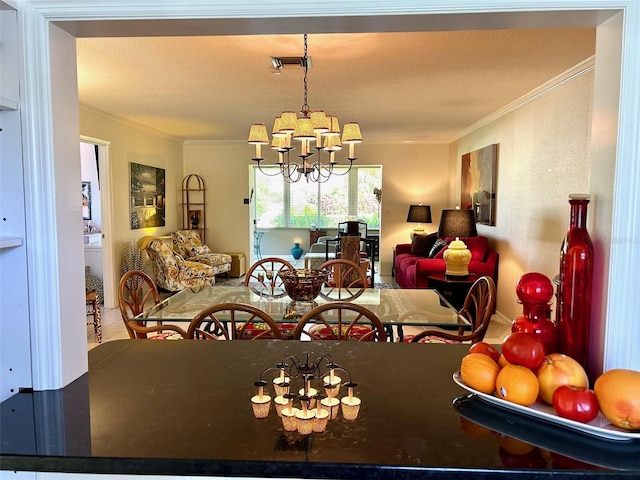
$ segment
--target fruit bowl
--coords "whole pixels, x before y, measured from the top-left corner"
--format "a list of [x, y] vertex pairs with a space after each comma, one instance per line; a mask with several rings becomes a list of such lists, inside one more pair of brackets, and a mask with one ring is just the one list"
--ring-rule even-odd
[[539, 400], [529, 407], [524, 406], [504, 400], [492, 394], [485, 394], [467, 385], [462, 379], [460, 372], [453, 373], [453, 381], [464, 389], [476, 395], [482, 400], [493, 405], [526, 415], [530, 417], [577, 431], [586, 434], [610, 440], [623, 441], [636, 440], [640, 439], [640, 432], [624, 430], [613, 425], [600, 413], [597, 418], [590, 422], [586, 423], [582, 423], [558, 416], [551, 405], [546, 404]]
[[292, 300], [297, 301], [306, 302], [314, 300], [319, 294], [325, 281], [328, 276], [328, 272], [324, 270], [299, 269], [297, 270], [286, 270], [277, 274], [282, 280], [285, 289], [288, 295]]

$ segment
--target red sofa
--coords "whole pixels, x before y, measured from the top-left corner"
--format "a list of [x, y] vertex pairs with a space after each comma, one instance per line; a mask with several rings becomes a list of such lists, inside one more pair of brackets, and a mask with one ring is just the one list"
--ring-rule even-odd
[[[397, 244], [395, 252], [394, 269], [396, 281], [401, 288], [429, 288], [428, 276], [437, 273], [444, 273], [446, 269], [443, 254], [447, 247], [443, 247], [431, 258], [423, 254], [412, 254], [412, 244]], [[489, 248], [487, 237], [480, 236], [464, 239], [465, 243], [473, 255], [469, 267], [469, 273], [490, 276], [497, 284], [499, 254]]]

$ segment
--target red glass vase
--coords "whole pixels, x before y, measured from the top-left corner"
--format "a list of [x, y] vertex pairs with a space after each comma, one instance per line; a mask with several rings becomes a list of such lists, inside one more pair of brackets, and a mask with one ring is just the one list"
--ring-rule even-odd
[[558, 343], [558, 351], [576, 359], [585, 369], [587, 368], [592, 289], [593, 265], [594, 252], [592, 243], [586, 228], [587, 208], [589, 201], [589, 195], [569, 195], [570, 213], [570, 225], [562, 245], [560, 256], [560, 264], [557, 313]]
[[512, 324], [512, 332], [524, 332], [535, 336], [541, 340], [544, 345], [547, 353], [555, 352], [557, 343], [556, 326], [550, 318], [550, 309], [549, 302], [553, 295], [553, 286], [550, 280], [545, 275], [535, 272], [523, 274], [516, 286], [516, 293], [523, 306], [523, 315], [515, 319]]

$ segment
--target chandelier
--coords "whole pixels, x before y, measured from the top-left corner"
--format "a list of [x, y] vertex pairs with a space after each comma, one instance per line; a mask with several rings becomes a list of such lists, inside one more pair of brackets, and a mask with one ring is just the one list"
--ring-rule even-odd
[[[269, 142], [266, 125], [259, 123], [251, 124], [248, 143], [255, 145], [255, 157], [251, 159], [256, 161], [261, 172], [269, 176], [282, 175], [287, 183], [294, 183], [304, 177], [306, 180], [321, 183], [327, 181], [331, 175], [344, 175], [352, 168], [353, 162], [357, 159], [354, 155], [355, 144], [363, 142], [358, 122], [345, 123], [341, 138], [338, 116], [326, 114], [323, 110], [311, 110], [308, 104], [308, 70], [311, 62], [307, 55], [307, 34], [304, 34], [304, 54], [300, 62], [304, 69], [304, 100], [299, 117], [294, 111], [285, 111], [275, 119], [272, 131], [272, 141]], [[278, 173], [268, 174], [262, 167], [261, 146], [270, 144], [278, 154], [278, 160], [276, 164], [279, 168]], [[338, 174], [334, 169], [337, 165], [334, 154], [342, 148], [342, 144], [349, 145], [348, 167], [345, 172]], [[301, 160], [291, 160], [292, 141], [300, 141], [300, 153], [297, 157]], [[321, 151], [326, 152], [329, 161], [321, 162]], [[314, 153], [312, 149], [316, 150], [316, 161], [311, 159]]]
[[[325, 431], [328, 421], [336, 419], [340, 410], [344, 419], [352, 421], [357, 419], [362, 402], [360, 398], [354, 395], [354, 389], [358, 384], [351, 382], [351, 373], [334, 363], [330, 355], [321, 355], [311, 362], [307, 351], [305, 360], [301, 360], [294, 356], [286, 354], [276, 366], [266, 368], [254, 384], [258, 389], [257, 394], [251, 397], [252, 410], [255, 418], [262, 419], [269, 417], [271, 398], [267, 386], [272, 383], [276, 396], [273, 400], [277, 414], [286, 433], [296, 431], [302, 435]], [[347, 388], [347, 393], [339, 400], [338, 396], [341, 384]], [[295, 379], [303, 384], [296, 394], [293, 386]], [[271, 372], [279, 372], [278, 376], [272, 378], [271, 382], [266, 380]], [[338, 373], [348, 375], [348, 381], [344, 383]], [[293, 406], [296, 397], [299, 401], [299, 408]], [[325, 394], [321, 393], [323, 386]]]

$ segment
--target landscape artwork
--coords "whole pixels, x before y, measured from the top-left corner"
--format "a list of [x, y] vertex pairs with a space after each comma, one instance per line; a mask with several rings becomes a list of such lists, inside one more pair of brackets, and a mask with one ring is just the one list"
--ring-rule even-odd
[[474, 209], [477, 223], [495, 226], [496, 202], [496, 172], [497, 166], [498, 144], [493, 144], [462, 155], [460, 209]]
[[165, 169], [134, 163], [130, 163], [130, 218], [131, 229], [136, 229], [165, 226]]

